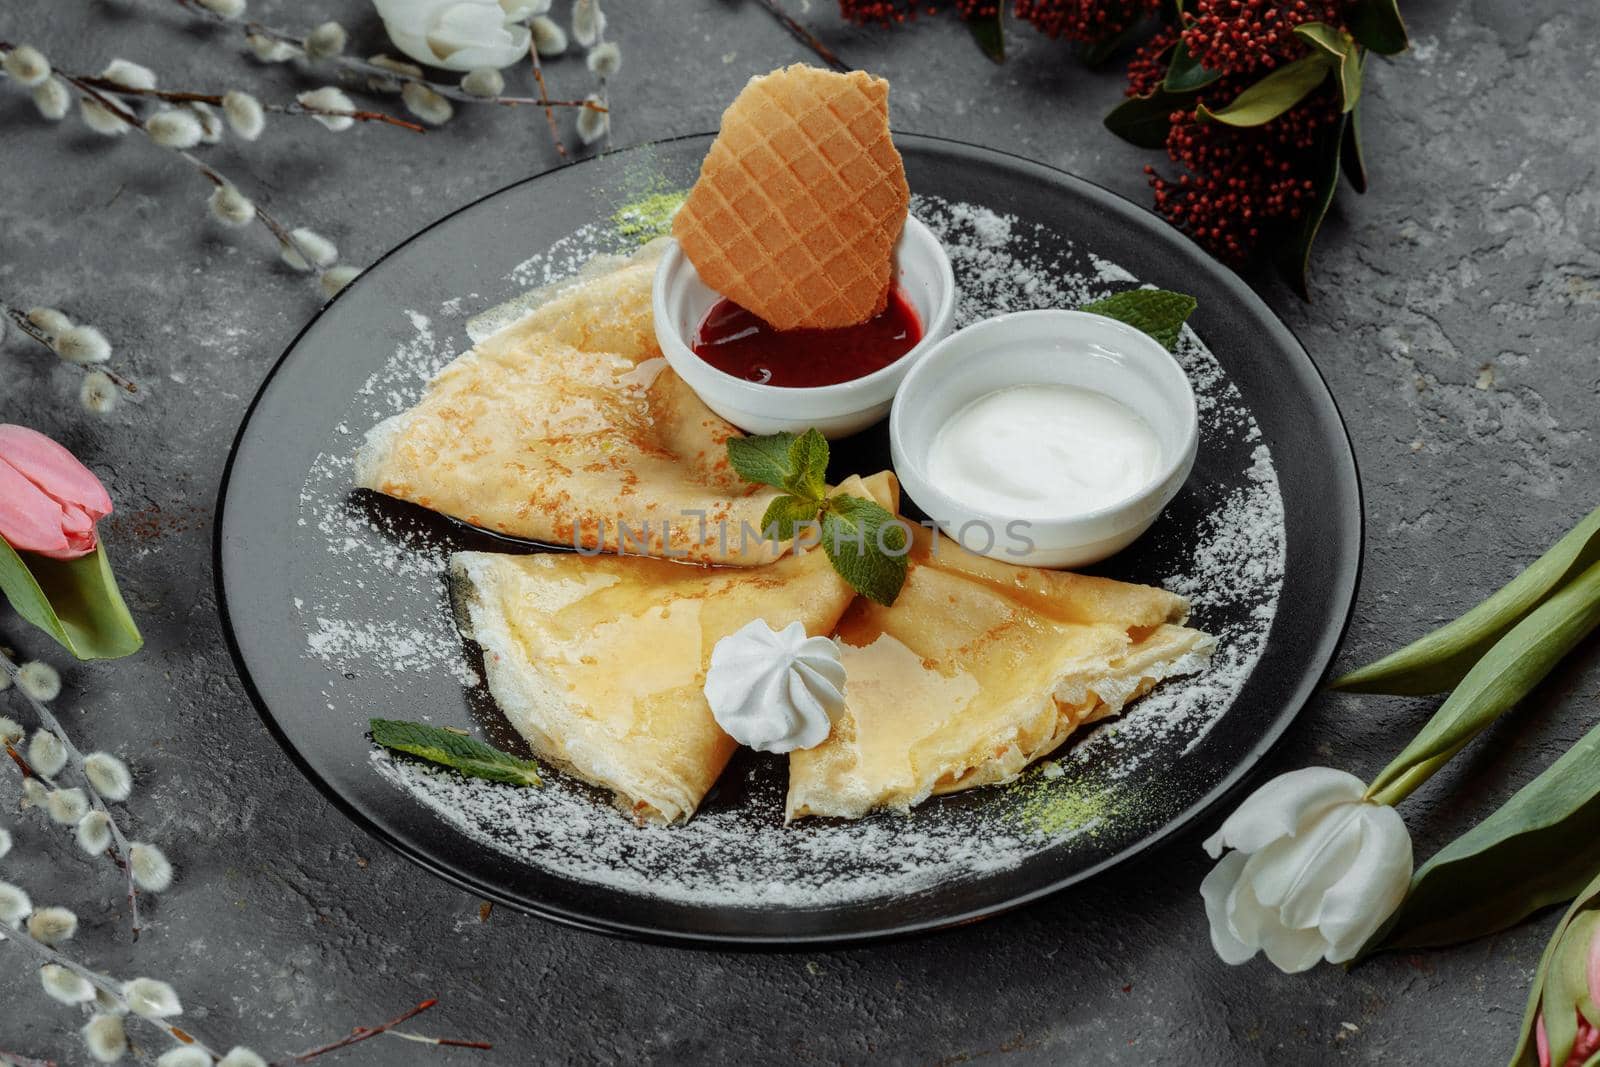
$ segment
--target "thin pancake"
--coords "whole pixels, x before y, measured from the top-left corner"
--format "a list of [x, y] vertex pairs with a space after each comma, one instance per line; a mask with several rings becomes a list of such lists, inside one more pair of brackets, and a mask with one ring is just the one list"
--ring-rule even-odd
[[742, 565], [769, 562], [776, 554], [753, 533], [775, 491], [749, 485], [727, 463], [725, 441], [739, 431], [710, 412], [663, 360], [654, 340], [650, 289], [657, 255], [647, 250], [612, 272], [583, 281], [452, 362], [433, 381], [417, 406], [371, 429], [357, 459], [356, 485], [421, 505], [483, 528], [548, 543]]
[[[507, 717], [541, 757], [615, 794], [618, 805], [642, 820], [673, 822], [692, 814], [737, 746], [717, 725], [702, 692], [705, 670], [716, 641], [758, 617], [777, 629], [799, 620], [811, 635], [829, 635], [855, 595], [819, 550], [811, 549], [759, 568], [712, 568], [637, 557], [584, 557], [568, 554], [507, 555], [469, 552], [452, 555], [450, 569], [458, 624], [464, 636], [481, 645], [489, 690]], [[849, 479], [840, 489], [893, 503], [893, 476], [882, 473], [867, 481]]]
[[1074, 574], [1014, 566], [966, 553], [948, 539], [935, 543], [926, 530], [917, 530], [906, 584], [891, 608], [858, 598], [837, 628], [847, 672], [845, 711], [822, 746], [791, 753], [787, 818], [818, 815], [858, 818], [876, 808], [908, 809], [932, 795], [1012, 780], [1029, 764], [1056, 749], [1079, 725], [1118, 712], [1164, 678], [1200, 669], [1214, 646], [1213, 637], [1182, 625], [1189, 611], [1185, 599], [1163, 590]]

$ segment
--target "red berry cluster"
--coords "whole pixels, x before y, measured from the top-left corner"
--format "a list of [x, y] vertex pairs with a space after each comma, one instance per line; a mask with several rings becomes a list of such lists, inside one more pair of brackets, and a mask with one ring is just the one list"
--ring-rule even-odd
[[1149, 95], [1161, 87], [1170, 66], [1171, 50], [1180, 39], [1180, 29], [1174, 25], [1163, 28], [1136, 50], [1127, 68], [1128, 82], [1126, 93], [1129, 97]]
[[1098, 42], [1108, 40], [1123, 32], [1159, 7], [1160, 0], [1045, 0], [1016, 0], [1015, 13], [1018, 18], [1028, 22], [1047, 36], [1087, 42]]
[[1268, 69], [1305, 53], [1305, 47], [1293, 32], [1296, 26], [1316, 20], [1338, 25], [1344, 3], [1339, 0], [1198, 0], [1186, 14], [1182, 38], [1190, 53], [1206, 68], [1231, 73], [1244, 73]]
[[[933, 0], [839, 0], [841, 15], [849, 21], [859, 24], [871, 24], [892, 25], [905, 22], [921, 14], [936, 14], [941, 6]], [[954, 0], [951, 4], [962, 18], [991, 17], [998, 11], [998, 0]]]
[[[1316, 195], [1316, 179], [1310, 164], [1319, 157], [1318, 146], [1336, 124], [1340, 115], [1337, 93], [1329, 84], [1274, 121], [1258, 127], [1240, 128], [1197, 120], [1192, 106], [1174, 113], [1167, 141], [1168, 155], [1185, 170], [1175, 180], [1163, 177], [1152, 167], [1145, 168], [1154, 192], [1156, 210], [1223, 260], [1239, 264], [1250, 257], [1265, 237], [1304, 217]], [[1252, 79], [1233, 76], [1220, 79], [1201, 95], [1210, 107], [1220, 107], [1231, 101]]]

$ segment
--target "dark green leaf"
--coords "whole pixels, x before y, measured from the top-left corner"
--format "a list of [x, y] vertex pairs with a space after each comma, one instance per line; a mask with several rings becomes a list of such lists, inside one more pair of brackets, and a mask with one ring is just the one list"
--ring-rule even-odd
[[1337, 28], [1321, 22], [1307, 22], [1295, 26], [1292, 32], [1304, 42], [1336, 59], [1341, 58], [1355, 46], [1350, 36]]
[[1600, 902], [1600, 871], [1579, 893], [1556, 927], [1543, 954], [1530, 989], [1518, 1044], [1510, 1061], [1510, 1067], [1538, 1067], [1540, 1060], [1535, 1047], [1535, 1026], [1544, 999], [1546, 978], [1566, 942], [1566, 935], [1577, 919]]
[[1575, 645], [1600, 625], [1600, 563], [1596, 563], [1533, 610], [1478, 661], [1407, 748], [1374, 779], [1368, 794], [1377, 796], [1416, 766], [1436, 761], [1442, 756], [1462, 746], [1526, 696]]
[[836, 570], [858, 593], [879, 604], [892, 604], [904, 582], [907, 571], [907, 539], [905, 525], [873, 500], [839, 494], [829, 499], [822, 518], [821, 531], [824, 550]]
[[1178, 344], [1183, 325], [1197, 305], [1196, 299], [1190, 295], [1156, 289], [1139, 289], [1125, 291], [1082, 306], [1078, 310], [1108, 317], [1125, 323], [1148, 334], [1170, 351]]
[[1114, 55], [1143, 37], [1148, 32], [1146, 20], [1140, 19], [1131, 23], [1118, 32], [1085, 45], [1082, 52], [1082, 59], [1085, 64], [1092, 68], [1101, 66]]
[[1335, 68], [1339, 83], [1342, 110], [1348, 113], [1353, 109], [1360, 96], [1362, 72], [1362, 50], [1347, 32], [1320, 22], [1311, 22], [1296, 26], [1294, 32], [1302, 40], [1328, 56]]
[[1351, 111], [1341, 144], [1341, 165], [1346, 177], [1358, 193], [1365, 193], [1368, 186], [1368, 178], [1361, 138], [1361, 120], [1362, 106], [1359, 101]]
[[1354, 0], [1346, 14], [1346, 22], [1354, 38], [1371, 51], [1387, 55], [1397, 54], [1409, 47], [1407, 32], [1398, 8], [1397, 0]]
[[804, 499], [790, 495], [783, 495], [776, 498], [769, 504], [761, 521], [761, 528], [764, 536], [770, 532], [779, 541], [793, 540], [803, 523], [816, 522], [820, 506], [815, 499]]
[[426, 724], [373, 718], [369, 721], [373, 740], [379, 745], [451, 768], [467, 776], [514, 785], [536, 786], [541, 783], [537, 764], [505, 752], [472, 737]]
[[1371, 942], [1368, 950], [1428, 947], [1457, 943], [1504, 929], [1549, 905], [1573, 898], [1600, 867], [1600, 730], [1597, 726], [1556, 762], [1475, 827], [1443, 848], [1416, 872], [1403, 905]]
[[1181, 93], [1192, 92], [1212, 83], [1220, 76], [1220, 72], [1206, 69], [1192, 55], [1181, 39], [1173, 50], [1169, 67], [1162, 85], [1164, 91], [1170, 93]]
[[816, 428], [810, 428], [790, 445], [789, 464], [793, 473], [781, 487], [802, 498], [820, 502], [826, 494], [826, 473], [829, 460], [829, 446], [825, 437]]
[[1317, 176], [1316, 197], [1307, 209], [1298, 229], [1293, 232], [1280, 255], [1280, 269], [1300, 297], [1309, 302], [1309, 281], [1310, 259], [1316, 238], [1333, 202], [1337, 188], [1341, 145], [1349, 116], [1343, 116], [1337, 125], [1318, 145], [1319, 158], [1313, 171]]
[[783, 489], [794, 476], [792, 453], [796, 437], [788, 432], [763, 436], [730, 437], [726, 443], [727, 453], [731, 464], [737, 473], [747, 481]]
[[973, 39], [985, 56], [996, 63], [1004, 63], [1005, 57], [1002, 5], [998, 5], [992, 16], [973, 17], [966, 20], [967, 27]]
[[45, 632], [79, 660], [122, 658], [142, 648], [142, 637], [120, 593], [102, 542], [93, 553], [67, 562], [31, 553], [25, 558], [0, 539], [0, 591], [23, 619]]
[[1500, 638], [1565, 583], [1600, 559], [1600, 508], [1596, 508], [1549, 550], [1504, 587], [1460, 618], [1374, 663], [1339, 678], [1333, 686], [1353, 691], [1416, 695], [1440, 692], [1453, 688]]
[[1196, 113], [1199, 118], [1238, 127], [1254, 127], [1272, 121], [1299, 103], [1322, 83], [1333, 66], [1332, 56], [1319, 51], [1278, 68], [1241, 92], [1231, 103], [1219, 110], [1212, 111], [1203, 103], [1197, 105]]
[[1170, 126], [1172, 112], [1191, 110], [1194, 106], [1194, 94], [1175, 94], [1158, 90], [1147, 96], [1128, 98], [1106, 115], [1104, 125], [1113, 133], [1136, 146], [1153, 149], [1164, 148]]
[[1364, 66], [1364, 56], [1360, 48], [1353, 48], [1343, 56], [1338, 73], [1342, 110], [1347, 113], [1352, 112], [1358, 105], [1362, 90]]

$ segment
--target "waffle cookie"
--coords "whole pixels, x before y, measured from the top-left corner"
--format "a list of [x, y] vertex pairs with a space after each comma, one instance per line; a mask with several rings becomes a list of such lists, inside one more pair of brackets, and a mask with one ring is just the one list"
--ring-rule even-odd
[[798, 64], [752, 79], [727, 109], [697, 181], [674, 221], [673, 232], [704, 283], [780, 329], [847, 327], [866, 321], [885, 308], [894, 268], [893, 253], [905, 221], [910, 196], [902, 161], [892, 142], [888, 124], [888, 81], [859, 72], [840, 74]]

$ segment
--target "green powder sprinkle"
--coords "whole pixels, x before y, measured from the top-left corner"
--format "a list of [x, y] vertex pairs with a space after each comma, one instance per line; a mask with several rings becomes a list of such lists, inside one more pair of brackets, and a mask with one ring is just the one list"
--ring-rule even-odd
[[1110, 815], [1113, 804], [1113, 796], [1102, 790], [1085, 790], [1084, 786], [1044, 772], [1051, 765], [1047, 763], [1018, 783], [1021, 796], [1016, 812], [1019, 819], [1028, 829], [1050, 836], [1069, 831], [1086, 831], [1090, 833]]
[[670, 232], [672, 219], [687, 197], [687, 191], [654, 193], [619, 207], [611, 217], [617, 235], [640, 245]]

